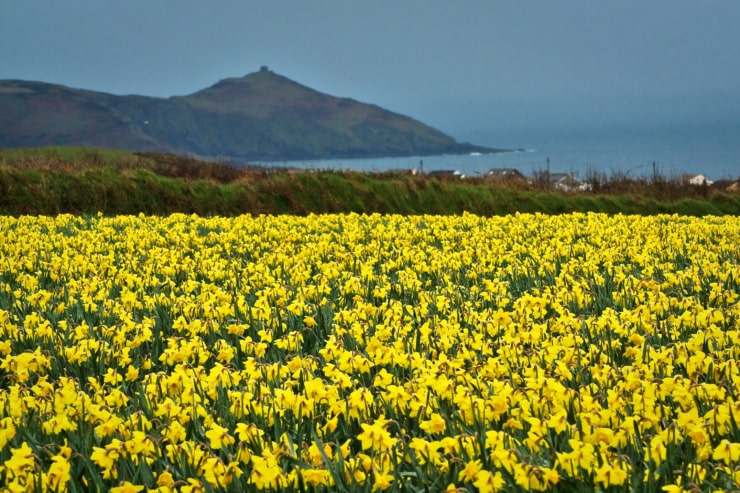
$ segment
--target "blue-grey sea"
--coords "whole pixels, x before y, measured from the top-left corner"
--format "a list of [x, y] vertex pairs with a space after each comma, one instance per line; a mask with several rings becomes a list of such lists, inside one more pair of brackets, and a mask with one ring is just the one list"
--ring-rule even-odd
[[549, 169], [550, 173], [563, 172], [584, 178], [591, 172], [604, 173], [608, 176], [626, 173], [630, 176], [652, 176], [654, 171], [667, 179], [684, 174], [702, 174], [711, 180], [740, 178], [740, 119], [737, 123], [640, 126], [640, 128], [596, 125], [579, 129], [527, 129], [474, 132], [471, 139], [457, 139], [488, 147], [514, 149], [510, 152], [491, 154], [420, 156], [390, 158], [271, 162], [264, 164], [315, 169], [333, 169], [363, 171], [379, 171], [421, 168], [426, 172], [437, 170], [456, 170], [467, 176], [481, 175], [493, 168], [515, 168], [527, 176]]

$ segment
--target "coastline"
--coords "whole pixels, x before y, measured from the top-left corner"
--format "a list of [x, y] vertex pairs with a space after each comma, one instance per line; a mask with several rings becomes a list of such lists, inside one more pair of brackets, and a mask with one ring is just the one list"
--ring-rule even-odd
[[740, 125], [720, 124], [626, 128], [622, 127], [573, 131], [558, 129], [547, 131], [535, 128], [508, 132], [475, 132], [465, 137], [478, 142], [500, 144], [487, 147], [498, 152], [472, 150], [468, 153], [382, 157], [315, 159], [276, 161], [259, 161], [250, 164], [305, 169], [325, 169], [373, 172], [398, 171], [418, 168], [422, 160], [424, 171], [443, 170], [457, 170], [469, 176], [481, 176], [493, 168], [513, 168], [528, 176], [548, 170], [552, 173], [567, 173], [583, 178], [594, 172], [609, 175], [625, 174], [630, 177], [649, 177], [655, 173], [669, 179], [686, 174], [702, 174], [713, 180], [740, 178]]

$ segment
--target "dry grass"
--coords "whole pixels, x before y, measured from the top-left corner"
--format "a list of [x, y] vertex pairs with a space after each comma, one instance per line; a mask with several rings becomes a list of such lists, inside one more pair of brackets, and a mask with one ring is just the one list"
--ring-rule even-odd
[[[111, 167], [118, 169], [147, 169], [160, 176], [190, 180], [205, 180], [220, 184], [237, 183], [251, 183], [275, 174], [292, 174], [304, 172], [321, 173], [321, 171], [251, 165], [236, 166], [232, 164], [167, 153], [117, 151], [106, 149], [72, 148], [42, 148], [25, 150], [0, 150], [0, 163], [17, 168], [72, 173], [84, 168]], [[609, 175], [603, 172], [590, 170], [583, 181], [589, 185], [589, 190], [569, 193], [579, 195], [611, 195], [647, 197], [662, 200], [676, 200], [684, 198], [711, 198], [723, 193], [732, 182], [728, 180], [717, 181], [712, 186], [691, 184], [685, 179], [670, 179], [658, 174], [648, 177], [633, 177], [623, 172], [614, 172]], [[480, 177], [465, 177], [421, 174], [413, 176], [414, 181], [426, 183], [436, 181], [448, 183], [463, 183], [475, 185], [487, 184], [516, 191], [555, 191], [548, 182], [547, 173], [543, 171], [536, 171], [530, 180]], [[382, 180], [408, 179], [412, 173], [408, 171], [390, 170], [372, 173], [373, 177]], [[347, 174], [352, 172], [331, 171], [331, 173]]]

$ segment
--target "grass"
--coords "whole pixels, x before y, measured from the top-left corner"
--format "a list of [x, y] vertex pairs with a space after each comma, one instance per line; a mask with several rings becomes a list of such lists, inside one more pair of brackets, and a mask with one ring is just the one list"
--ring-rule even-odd
[[0, 214], [11, 215], [96, 214], [166, 214], [178, 212], [213, 215], [342, 213], [458, 214], [464, 212], [487, 215], [535, 212], [554, 214], [574, 212], [595, 212], [633, 214], [673, 213], [692, 216], [740, 214], [740, 195], [655, 177], [651, 179], [629, 179], [623, 176], [606, 177], [599, 175], [588, 177], [594, 191], [574, 193], [555, 192], [543, 185], [473, 179], [460, 180], [392, 172], [369, 174], [346, 171], [309, 171], [249, 166], [239, 167], [175, 155], [73, 147], [0, 150]]

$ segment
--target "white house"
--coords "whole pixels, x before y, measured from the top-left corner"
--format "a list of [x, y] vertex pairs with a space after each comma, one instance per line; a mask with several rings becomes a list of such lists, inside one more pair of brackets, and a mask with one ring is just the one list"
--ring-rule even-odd
[[678, 176], [678, 180], [682, 183], [687, 183], [687, 184], [700, 186], [701, 185], [710, 185], [714, 182], [708, 179], [707, 177], [701, 174], [686, 174]]
[[549, 186], [554, 189], [562, 191], [586, 191], [591, 190], [591, 186], [589, 183], [581, 181], [569, 174], [565, 173], [549, 173], [548, 178]]

